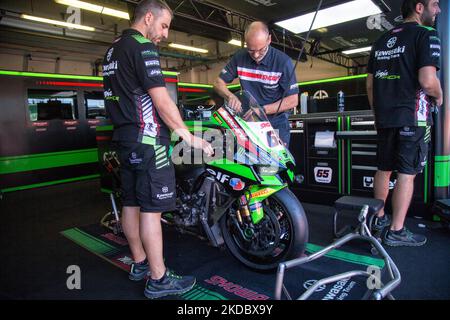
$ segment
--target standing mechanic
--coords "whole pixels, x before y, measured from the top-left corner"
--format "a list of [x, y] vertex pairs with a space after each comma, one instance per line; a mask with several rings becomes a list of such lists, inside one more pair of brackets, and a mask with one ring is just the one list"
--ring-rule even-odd
[[[220, 96], [227, 100], [230, 107], [234, 109], [240, 109], [241, 104], [238, 98], [227, 88], [226, 84], [231, 82], [238, 76], [242, 89], [248, 91], [265, 110], [271, 123], [274, 128], [279, 130], [279, 136], [288, 148], [290, 139], [290, 129], [288, 119], [289, 113], [285, 112], [294, 108], [298, 105], [298, 95], [299, 91], [295, 76], [294, 67], [290, 58], [284, 53], [270, 46], [271, 38], [267, 25], [261, 21], [251, 22], [245, 32], [246, 49], [242, 49], [235, 53], [214, 83], [214, 88]], [[286, 91], [286, 94], [279, 109], [280, 101]]]
[[[375, 176], [374, 187], [374, 197], [386, 201], [389, 191], [389, 182], [392, 171], [397, 170], [397, 183], [394, 189], [392, 201], [393, 218], [389, 229], [383, 237], [384, 243], [391, 246], [420, 246], [426, 243], [426, 237], [409, 231], [403, 224], [412, 198], [416, 173], [421, 173], [427, 162], [428, 146], [431, 138], [432, 112], [433, 105], [437, 107], [443, 104], [443, 95], [440, 83], [436, 73], [440, 64], [440, 42], [436, 30], [432, 28], [439, 13], [439, 0], [403, 0], [402, 11], [404, 23], [384, 34], [374, 45], [371, 52], [368, 69], [367, 88], [370, 106], [374, 109], [378, 136], [378, 170]], [[375, 226], [381, 229], [391, 223], [382, 209]]]
[[149, 277], [146, 283], [144, 294], [149, 298], [156, 298], [171, 294], [181, 294], [191, 289], [195, 283], [195, 278], [191, 276], [177, 276], [166, 268], [163, 258], [163, 248], [161, 222], [161, 213], [175, 209], [175, 178], [173, 165], [168, 154], [168, 148], [170, 141], [170, 129], [174, 130], [182, 139], [195, 148], [202, 149], [210, 156], [213, 152], [210, 144], [200, 138], [191, 135], [181, 119], [177, 107], [170, 97], [165, 85], [156, 44], [168, 37], [168, 32], [173, 15], [172, 10], [163, 0], [144, 0], [137, 5], [131, 28], [123, 31], [122, 35], [116, 39], [105, 55], [103, 63], [104, 93], [106, 108], [114, 126], [113, 141], [117, 143], [119, 159], [121, 164], [120, 172], [122, 185], [123, 208], [122, 213], [122, 225], [134, 259], [129, 276], [131, 280], [138, 281], [144, 279], [150, 269]]

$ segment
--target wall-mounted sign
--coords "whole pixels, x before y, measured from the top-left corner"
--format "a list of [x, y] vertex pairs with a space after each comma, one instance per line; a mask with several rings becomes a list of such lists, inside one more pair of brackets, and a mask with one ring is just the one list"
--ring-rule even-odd
[[313, 96], [313, 99], [324, 99], [329, 97], [328, 93], [324, 90], [319, 90], [315, 92]]
[[332, 175], [333, 171], [332, 168], [328, 167], [315, 167], [314, 169], [314, 173], [315, 181], [319, 183], [330, 184], [332, 180]]

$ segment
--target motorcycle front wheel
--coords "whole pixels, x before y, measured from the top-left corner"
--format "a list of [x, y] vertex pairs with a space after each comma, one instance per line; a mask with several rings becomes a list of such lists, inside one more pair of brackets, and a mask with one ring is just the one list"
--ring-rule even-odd
[[277, 268], [280, 262], [300, 257], [304, 252], [308, 238], [308, 222], [303, 207], [295, 195], [286, 187], [263, 201], [264, 217], [259, 223], [255, 225], [240, 223], [238, 217], [230, 211], [223, 216], [220, 221], [220, 225], [223, 237], [226, 245], [234, 257], [247, 266], [253, 269], [263, 271], [271, 271]]

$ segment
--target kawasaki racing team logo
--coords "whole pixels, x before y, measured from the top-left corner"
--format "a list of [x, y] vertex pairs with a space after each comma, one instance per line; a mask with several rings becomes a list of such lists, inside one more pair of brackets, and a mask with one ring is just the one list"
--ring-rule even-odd
[[108, 51], [107, 56], [107, 61], [109, 62], [112, 56], [114, 48], [112, 48]]
[[[303, 283], [303, 287], [306, 289], [308, 289], [314, 285], [317, 281], [318, 280], [316, 280], [310, 279], [312, 280], [308, 280]], [[326, 285], [320, 285], [315, 291], [315, 292], [319, 292], [324, 290], [326, 289]]]
[[393, 37], [389, 39], [387, 43], [387, 47], [389, 48], [393, 48], [395, 46], [397, 39], [397, 37]]

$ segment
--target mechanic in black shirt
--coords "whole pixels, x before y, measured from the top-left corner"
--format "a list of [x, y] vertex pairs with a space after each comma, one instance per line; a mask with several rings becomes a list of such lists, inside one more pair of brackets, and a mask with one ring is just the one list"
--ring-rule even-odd
[[433, 105], [437, 107], [442, 105], [443, 95], [440, 83], [436, 73], [440, 65], [440, 42], [436, 30], [432, 28], [436, 17], [440, 12], [439, 0], [403, 0], [402, 13], [405, 22], [386, 33], [373, 45], [368, 66], [367, 89], [369, 102], [374, 111], [378, 136], [378, 169], [374, 181], [374, 197], [386, 201], [389, 191], [389, 182], [392, 171], [397, 170], [397, 180], [392, 199], [392, 224], [382, 209], [374, 226], [380, 230], [390, 224], [390, 228], [383, 237], [383, 243], [392, 246], [419, 246], [426, 243], [426, 237], [409, 231], [403, 224], [413, 195], [414, 181], [416, 174], [421, 173], [427, 162], [428, 148], [431, 136], [432, 112]]
[[129, 243], [134, 261], [129, 276], [131, 280], [138, 281], [144, 279], [149, 274], [144, 293], [147, 298], [156, 298], [171, 294], [181, 294], [191, 289], [195, 283], [195, 278], [191, 276], [180, 277], [167, 270], [163, 258], [163, 248], [161, 224], [161, 213], [175, 209], [176, 194], [174, 169], [168, 152], [170, 140], [170, 128], [189, 145], [202, 150], [209, 155], [213, 153], [211, 145], [202, 139], [190, 134], [181, 117], [177, 107], [170, 97], [165, 85], [156, 44], [167, 37], [173, 14], [169, 6], [162, 0], [143, 0], [136, 6], [132, 27], [124, 31], [107, 51], [103, 62], [104, 94], [106, 109], [114, 125], [113, 140], [118, 146], [118, 154], [121, 165], [120, 172], [121, 177], [123, 206], [122, 213], [122, 227]]

